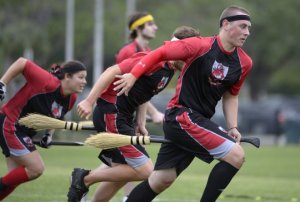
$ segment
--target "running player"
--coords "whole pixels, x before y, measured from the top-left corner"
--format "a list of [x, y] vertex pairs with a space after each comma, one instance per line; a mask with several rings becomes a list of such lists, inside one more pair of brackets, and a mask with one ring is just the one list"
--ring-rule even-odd
[[[18, 120], [30, 113], [37, 113], [61, 119], [63, 119], [64, 115], [72, 108], [77, 98], [77, 94], [82, 92], [86, 84], [86, 68], [81, 62], [75, 61], [70, 61], [66, 63], [61, 67], [58, 65], [53, 66], [53, 70], [51, 74], [31, 61], [24, 58], [20, 58], [12, 64], [2, 77], [0, 81], [0, 96], [2, 100], [5, 95], [5, 86], [9, 84], [11, 80], [22, 73], [26, 80], [25, 84], [7, 103], [3, 105], [0, 111], [0, 143], [4, 156], [5, 154], [8, 172], [0, 178], [0, 201], [8, 195], [20, 184], [33, 180], [41, 176], [44, 170], [44, 163], [38, 151], [32, 141], [32, 137], [37, 133], [33, 130], [19, 125]], [[42, 142], [46, 148], [51, 140], [51, 136], [54, 131], [51, 129], [50, 134], [46, 134]]]
[[[147, 12], [136, 12], [129, 17], [128, 26], [130, 33], [129, 38], [131, 42], [122, 47], [116, 56], [116, 64], [117, 64], [130, 57], [134, 54], [138, 52], [150, 52], [149, 43], [156, 35], [156, 32], [158, 28], [154, 21], [153, 16]], [[147, 108], [147, 113], [151, 118], [154, 123], [162, 123], [164, 114], [157, 110], [153, 104], [149, 100]]]
[[[129, 96], [116, 96], [113, 83], [116, 75], [122, 74], [130, 71], [133, 66], [143, 57], [149, 53], [144, 52], [140, 52], [118, 64], [108, 68], [104, 72], [98, 79], [87, 98], [78, 104], [77, 110], [80, 117], [89, 118], [92, 112], [92, 108], [97, 99], [97, 104], [93, 114], [93, 122], [98, 132], [108, 131], [109, 132], [119, 133], [132, 136], [136, 135], [134, 128], [134, 121], [133, 117], [135, 111], [138, 106], [148, 101], [156, 94], [163, 90], [169, 82], [174, 73], [175, 69], [179, 69], [183, 66], [181, 61], [174, 62], [168, 62], [164, 61], [152, 66], [154, 67], [159, 66], [157, 71], [148, 71], [140, 78], [134, 87]], [[107, 190], [107, 196], [112, 197], [117, 191], [129, 181], [139, 181], [147, 178], [153, 170], [153, 166], [152, 162], [144, 148], [139, 145], [135, 146], [131, 145], [112, 150], [103, 150], [100, 154], [101, 160], [111, 167], [107, 168], [99, 167], [91, 171], [79, 168], [75, 168], [72, 174], [72, 180], [68, 195], [68, 202], [78, 202], [88, 191], [88, 187], [95, 183], [100, 182], [109, 183], [116, 188]], [[180, 39], [200, 35], [197, 31], [189, 27], [180, 27], [174, 31], [174, 36]], [[145, 107], [140, 107], [137, 113], [137, 126], [138, 132], [142, 135], [147, 135], [148, 133], [145, 127]], [[98, 198], [94, 198], [93, 201], [102, 201]], [[104, 199], [109, 201], [109, 197]]]
[[[165, 113], [164, 130], [166, 139], [172, 140], [175, 144], [162, 144], [158, 156], [154, 169], [149, 178], [138, 185], [130, 194], [127, 202], [149, 202], [171, 185], [182, 171], [187, 168], [195, 157], [209, 163], [215, 159], [219, 160], [210, 173], [207, 183], [200, 202], [215, 202], [219, 196], [242, 166], [244, 161], [244, 150], [239, 144], [241, 137], [237, 124], [238, 104], [238, 95], [246, 77], [252, 67], [252, 60], [241, 48], [249, 35], [251, 25], [249, 12], [243, 8], [235, 6], [230, 6], [223, 11], [220, 17], [220, 30], [218, 36], [206, 37], [196, 37], [168, 43], [145, 56], [128, 74], [120, 76], [121, 79], [115, 83], [121, 86], [114, 88], [117, 90], [121, 89], [120, 94], [127, 94], [134, 82], [146, 71], [153, 68], [153, 64], [166, 60], [183, 60], [186, 64], [182, 71], [177, 84], [175, 96], [170, 100]], [[210, 120], [214, 113], [217, 102], [222, 99], [224, 115], [228, 127], [227, 131]]]
[[[157, 25], [155, 24], [153, 16], [147, 12], [137, 12], [129, 16], [128, 24], [128, 28], [130, 32], [129, 37], [130, 42], [121, 48], [116, 56], [116, 64], [117, 64], [130, 57], [138, 52], [150, 52], [149, 43], [155, 37], [157, 29]], [[103, 202], [108, 201], [112, 197], [107, 194], [110, 193], [106, 190], [111, 190], [115, 189], [114, 183], [108, 182], [102, 182], [97, 188], [94, 196], [93, 197], [93, 201]], [[162, 123], [164, 114], [157, 110], [155, 106], [149, 101], [147, 104], [147, 114], [151, 119], [155, 123]], [[123, 201], [126, 201], [127, 197], [131, 191], [135, 186], [135, 182], [128, 182], [124, 187], [124, 192]], [[102, 164], [102, 168], [106, 166], [105, 164]]]

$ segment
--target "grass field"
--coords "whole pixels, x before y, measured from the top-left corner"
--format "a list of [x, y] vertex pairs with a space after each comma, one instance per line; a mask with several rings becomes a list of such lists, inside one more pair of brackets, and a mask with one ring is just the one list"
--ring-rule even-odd
[[[248, 202], [252, 201], [273, 202], [300, 202], [300, 146], [295, 146], [283, 147], [263, 146], [259, 149], [245, 145], [246, 155], [246, 162], [241, 170], [221, 196], [218, 202]], [[86, 147], [70, 147], [54, 146], [50, 149], [39, 149], [46, 165], [46, 170], [43, 176], [36, 180], [22, 185], [15, 190], [5, 201], [10, 202], [63, 202], [67, 201], [66, 195], [68, 190], [69, 181], [69, 177], [73, 167], [94, 168], [100, 163], [97, 159], [98, 151], [97, 149]], [[156, 202], [198, 202], [207, 179], [208, 174], [214, 163], [208, 165], [196, 159], [191, 165], [177, 180], [169, 189], [157, 197]], [[158, 145], [151, 145], [147, 147], [154, 161], [158, 150]], [[0, 176], [6, 172], [5, 160], [1, 154], [0, 161]], [[112, 202], [121, 202], [121, 192], [112, 200]], [[93, 185], [89, 194], [88, 199], [92, 194], [97, 186]]]

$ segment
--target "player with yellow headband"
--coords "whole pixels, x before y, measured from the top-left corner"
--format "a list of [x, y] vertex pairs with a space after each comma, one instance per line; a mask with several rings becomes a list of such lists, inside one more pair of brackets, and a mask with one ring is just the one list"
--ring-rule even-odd
[[154, 21], [154, 19], [152, 15], [151, 15], [147, 12], [136, 12], [136, 13], [130, 16], [128, 22], [128, 28], [130, 32], [129, 39], [129, 43], [128, 43], [122, 47], [116, 56], [116, 63], [119, 63], [125, 59], [129, 58], [129, 57], [137, 52], [145, 51], [148, 52], [150, 51], [149, 44], [150, 40], [151, 40], [156, 37], [156, 32], [158, 28]]
[[[156, 32], [158, 28], [154, 21], [153, 16], [147, 12], [136, 12], [129, 17], [128, 22], [128, 28], [130, 32], [129, 38], [129, 42], [121, 48], [116, 56], [116, 65], [138, 52], [150, 52], [149, 43], [156, 36]], [[109, 201], [113, 197], [115, 190], [118, 190], [122, 183], [116, 183], [106, 182], [102, 182], [97, 188], [92, 200], [92, 202], [100, 202]], [[152, 103], [148, 102], [147, 107], [147, 113], [151, 119], [155, 123], [162, 123], [164, 114], [157, 110]], [[136, 185], [134, 182], [128, 182], [124, 187], [124, 194], [123, 201], [126, 201], [127, 197], [131, 191]], [[104, 152], [100, 157], [109, 155]], [[101, 168], [106, 167], [102, 163]]]

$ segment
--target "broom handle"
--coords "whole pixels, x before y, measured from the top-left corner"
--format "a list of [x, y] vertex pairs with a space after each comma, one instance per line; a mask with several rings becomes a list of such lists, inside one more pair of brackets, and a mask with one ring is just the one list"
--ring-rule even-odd
[[82, 130], [96, 130], [94, 126], [87, 126], [83, 125], [82, 128]]
[[83, 130], [96, 130], [94, 126], [86, 125], [82, 125], [84, 124], [73, 122], [67, 121], [63, 122], [65, 123], [64, 129], [76, 131]]
[[[260, 139], [257, 137], [242, 137], [240, 141], [241, 142], [248, 143], [258, 148], [260, 147]], [[150, 137], [150, 142], [155, 143], [172, 143], [172, 141], [171, 140], [163, 139], [163, 137], [162, 136], [152, 135]]]

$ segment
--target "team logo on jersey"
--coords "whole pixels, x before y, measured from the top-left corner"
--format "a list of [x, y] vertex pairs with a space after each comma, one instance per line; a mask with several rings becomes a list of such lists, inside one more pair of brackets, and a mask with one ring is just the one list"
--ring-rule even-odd
[[156, 92], [158, 92], [162, 90], [163, 88], [164, 90], [164, 86], [165, 87], [167, 83], [169, 78], [167, 77], [162, 77], [161, 81], [159, 82], [155, 91]]
[[27, 137], [24, 137], [23, 140], [27, 147], [33, 147], [34, 145], [31, 138]]
[[52, 113], [55, 118], [57, 118], [61, 117], [62, 113], [63, 106], [59, 105], [58, 103], [54, 101], [52, 104], [51, 109]]
[[212, 67], [212, 71], [211, 74], [209, 78], [209, 82], [213, 85], [220, 85], [222, 80], [226, 77], [227, 73], [228, 73], [229, 67], [225, 66], [221, 63], [219, 63], [216, 61], [215, 61]]

